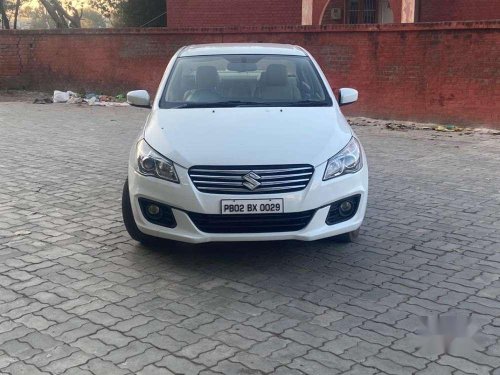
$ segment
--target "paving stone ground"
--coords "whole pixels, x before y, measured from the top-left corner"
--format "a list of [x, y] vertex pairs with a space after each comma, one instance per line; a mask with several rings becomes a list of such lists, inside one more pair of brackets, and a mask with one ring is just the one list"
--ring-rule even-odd
[[[272, 374], [500, 374], [500, 137], [480, 135], [466, 136], [428, 131], [390, 131], [376, 126], [355, 126], [368, 153], [371, 175], [370, 196], [366, 222], [356, 243], [346, 245], [327, 240], [312, 243], [286, 242], [162, 246], [147, 249], [129, 238], [123, 227], [120, 208], [121, 191], [125, 176], [128, 152], [147, 115], [147, 110], [128, 108], [94, 108], [65, 105], [37, 105], [0, 102], [0, 374], [106, 374]], [[446, 353], [423, 339], [426, 326], [421, 318], [436, 315], [470, 317], [469, 330], [453, 341]]]

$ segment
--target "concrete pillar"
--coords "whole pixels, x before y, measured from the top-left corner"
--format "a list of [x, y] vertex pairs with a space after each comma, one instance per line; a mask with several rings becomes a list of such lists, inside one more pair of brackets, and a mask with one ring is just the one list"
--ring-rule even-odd
[[402, 0], [401, 21], [401, 23], [414, 23], [415, 21], [415, 0]]
[[313, 23], [313, 0], [302, 0], [302, 25], [312, 25]]

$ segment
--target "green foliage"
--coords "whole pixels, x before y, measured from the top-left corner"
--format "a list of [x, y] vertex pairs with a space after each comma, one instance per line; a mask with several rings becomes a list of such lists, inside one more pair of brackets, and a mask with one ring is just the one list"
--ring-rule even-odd
[[[20, 8], [20, 15], [23, 19], [23, 25], [28, 25], [33, 29], [63, 28], [72, 27], [102, 28], [107, 26], [106, 19], [111, 21], [113, 27], [166, 27], [166, 0], [86, 0], [38, 0], [38, 6], [24, 0], [20, 0], [21, 5], [24, 1], [26, 6]], [[0, 13], [4, 14], [4, 24], [8, 24], [13, 15], [17, 0], [0, 0]]]
[[84, 8], [82, 14], [82, 20], [81, 20], [83, 29], [84, 28], [104, 28], [108, 25], [106, 25], [106, 21], [102, 14], [97, 11], [93, 9], [88, 8]]
[[23, 4], [24, 0], [0, 0], [0, 29], [7, 29], [12, 28], [16, 26], [17, 22], [18, 13], [22, 4]]
[[139, 27], [144, 25], [147, 23], [146, 27], [166, 27], [166, 18], [165, 14], [166, 10], [166, 0], [125, 0], [117, 5], [115, 14], [113, 18], [113, 25], [117, 27]]
[[[23, 8], [22, 7], [20, 15], [25, 20], [30, 29], [54, 29], [57, 27], [54, 21], [47, 12], [43, 6], [27, 6]], [[96, 10], [88, 8], [84, 8], [81, 12], [82, 16], [81, 25], [84, 28], [106, 28], [106, 19]]]
[[44, 8], [40, 6], [27, 6], [21, 10], [21, 16], [27, 20], [30, 29], [53, 29], [57, 27], [53, 19], [49, 16]]

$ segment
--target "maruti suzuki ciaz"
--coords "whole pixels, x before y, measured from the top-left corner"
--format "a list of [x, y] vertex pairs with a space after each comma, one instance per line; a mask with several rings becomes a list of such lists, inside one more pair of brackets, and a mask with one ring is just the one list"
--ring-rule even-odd
[[129, 92], [126, 99], [132, 105], [152, 108], [145, 126], [130, 152], [128, 175], [123, 192], [122, 207], [125, 226], [132, 238], [143, 243], [159, 238], [192, 243], [219, 241], [317, 240], [331, 236], [343, 241], [351, 241], [357, 236], [365, 214], [368, 192], [368, 170], [365, 152], [340, 110], [340, 106], [356, 102], [359, 92], [348, 88], [339, 89], [338, 101], [316, 60], [304, 49], [297, 46], [273, 44], [208, 44], [184, 47], [177, 52], [168, 65], [152, 106], [149, 94], [143, 90]]

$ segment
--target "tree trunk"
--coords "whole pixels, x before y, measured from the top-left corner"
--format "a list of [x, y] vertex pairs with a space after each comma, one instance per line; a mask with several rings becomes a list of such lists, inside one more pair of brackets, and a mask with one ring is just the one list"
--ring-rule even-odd
[[54, 21], [55, 23], [57, 28], [68, 28], [68, 25], [64, 18], [61, 18], [56, 10], [51, 3], [50, 4], [48, 0], [39, 0], [47, 11], [49, 15]]
[[55, 21], [57, 28], [81, 28], [81, 21], [82, 13], [79, 14], [77, 10], [73, 7], [70, 8], [71, 14], [67, 12], [61, 4], [59, 0], [39, 0], [45, 8], [49, 14], [51, 18]]
[[10, 29], [10, 25], [9, 20], [7, 16], [5, 11], [5, 7], [4, 0], [0, 0], [0, 13], [2, 25], [3, 30], [4, 29]]
[[21, 0], [17, 0], [16, 3], [14, 15], [14, 21], [13, 28], [16, 29], [17, 29], [17, 23], [18, 19], [19, 11]]

